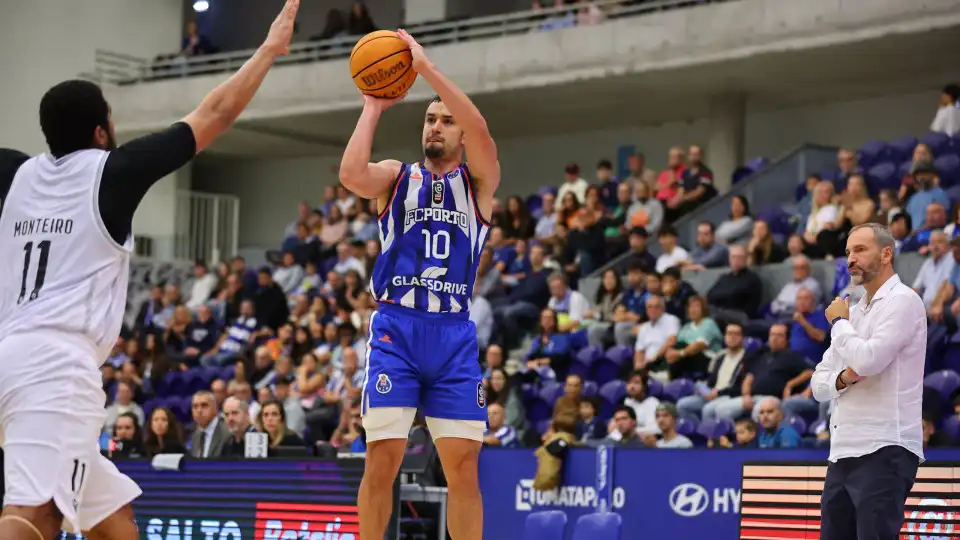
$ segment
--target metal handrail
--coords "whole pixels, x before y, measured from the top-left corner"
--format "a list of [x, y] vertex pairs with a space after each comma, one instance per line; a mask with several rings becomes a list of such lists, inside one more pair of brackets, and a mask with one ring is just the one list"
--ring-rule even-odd
[[[95, 53], [95, 68], [93, 73], [85, 73], [84, 76], [102, 83], [131, 84], [154, 80], [233, 71], [254, 54], [256, 49], [219, 53], [193, 57], [184, 57], [171, 54], [164, 58], [148, 59], [98, 48]], [[411, 25], [407, 28], [423, 45], [435, 45], [520, 34], [543, 28], [555, 17], [576, 14], [577, 6], [559, 7], [550, 6], [537, 10], [531, 10], [451, 21]], [[359, 36], [339, 36], [331, 39], [291, 44], [289, 55], [278, 59], [277, 64], [295, 64], [347, 57]], [[691, 6], [733, 0], [637, 0], [625, 6], [623, 0], [597, 0], [593, 3], [604, 12], [605, 21]]]

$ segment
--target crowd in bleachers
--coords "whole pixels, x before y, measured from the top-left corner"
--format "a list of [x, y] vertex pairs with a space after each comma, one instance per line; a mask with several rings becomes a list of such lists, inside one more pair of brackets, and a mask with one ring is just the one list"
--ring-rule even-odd
[[[494, 203], [489, 240], [481, 258], [470, 316], [477, 326], [490, 412], [489, 446], [532, 446], [562, 430], [582, 443], [677, 448], [698, 445], [780, 447], [825, 444], [830, 407], [814, 402], [807, 382], [829, 342], [830, 329], [821, 308], [831, 295], [853, 291], [842, 255], [847, 231], [863, 222], [889, 223], [898, 240], [897, 249], [929, 256], [913, 285], [928, 306], [930, 317], [925, 433], [931, 445], [960, 444], [960, 347], [950, 346], [960, 312], [960, 242], [956, 209], [960, 139], [934, 132], [918, 140], [907, 137], [839, 152], [837, 168], [799, 182], [797, 200], [753, 213], [746, 198], [731, 197], [728, 221], [699, 223], [695, 245], [679, 246], [672, 223], [716, 195], [712, 174], [698, 146], [671, 149], [663, 172], [650, 170], [641, 152], [629, 158], [629, 175], [618, 180], [609, 161], [598, 161], [594, 181], [586, 181], [578, 164], [568, 163], [558, 181], [525, 198], [514, 196]], [[165, 448], [187, 448], [197, 456], [242, 455], [243, 434], [253, 429], [269, 433], [272, 447], [292, 446], [326, 452], [364, 449], [358, 406], [369, 319], [377, 305], [364, 286], [379, 253], [375, 201], [360, 200], [343, 187], [328, 187], [319, 204], [302, 203], [278, 250], [269, 253], [270, 266], [252, 270], [241, 257], [211, 268], [198, 261], [189, 282], [156, 284], [102, 370], [109, 401], [105, 436], [136, 441], [120, 446], [148, 455]], [[793, 278], [764, 306], [756, 266], [785, 261], [792, 265]], [[832, 290], [824, 290], [810, 272], [813, 258], [836, 258], [838, 275]], [[694, 290], [683, 272], [725, 267], [727, 271], [707, 290]], [[589, 297], [577, 290], [578, 279], [606, 266], [597, 292]], [[661, 245], [658, 257], [646, 248], [652, 237]], [[892, 168], [903, 173], [884, 177], [875, 171]]]

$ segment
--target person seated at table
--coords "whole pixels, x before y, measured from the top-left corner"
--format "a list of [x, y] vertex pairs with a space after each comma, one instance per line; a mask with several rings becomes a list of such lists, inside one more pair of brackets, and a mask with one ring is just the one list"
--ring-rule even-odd
[[262, 404], [257, 419], [257, 427], [259, 431], [267, 434], [269, 438], [269, 446], [268, 455], [275, 456], [278, 448], [285, 447], [305, 448], [305, 444], [302, 438], [286, 426], [286, 415], [283, 404], [279, 400], [271, 399]]

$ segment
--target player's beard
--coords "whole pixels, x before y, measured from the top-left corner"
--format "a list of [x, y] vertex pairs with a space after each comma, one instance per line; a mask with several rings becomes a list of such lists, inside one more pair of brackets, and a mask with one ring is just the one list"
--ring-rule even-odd
[[[878, 254], [876, 258], [865, 265], [855, 265], [850, 268], [851, 282], [855, 285], [861, 285], [872, 282], [878, 275], [880, 268], [880, 255]], [[860, 270], [857, 274], [852, 273], [854, 269]]]
[[438, 159], [443, 157], [445, 153], [444, 149], [442, 144], [437, 142], [428, 142], [424, 147], [424, 154], [426, 158], [433, 159]]

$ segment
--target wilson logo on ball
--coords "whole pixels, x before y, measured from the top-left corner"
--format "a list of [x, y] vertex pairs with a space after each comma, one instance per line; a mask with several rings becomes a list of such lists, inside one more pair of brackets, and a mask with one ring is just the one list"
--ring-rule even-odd
[[361, 77], [364, 84], [371, 86], [391, 80], [399, 73], [402, 73], [407, 67], [404, 61], [400, 61], [387, 69], [379, 68], [376, 72], [369, 74], [365, 74]]

